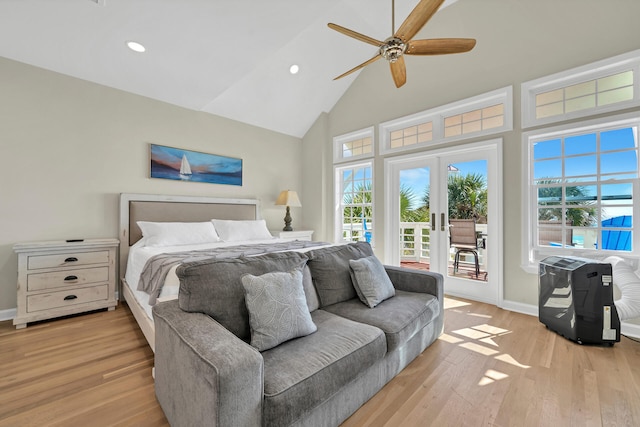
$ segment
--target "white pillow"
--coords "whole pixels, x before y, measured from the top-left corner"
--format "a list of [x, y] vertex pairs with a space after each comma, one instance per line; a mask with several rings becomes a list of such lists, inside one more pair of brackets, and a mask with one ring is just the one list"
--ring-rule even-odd
[[272, 239], [273, 237], [268, 230], [266, 224], [266, 220], [225, 220], [211, 219], [215, 229], [221, 240], [227, 242], [238, 241], [259, 240]]
[[212, 243], [221, 241], [210, 221], [204, 222], [154, 222], [138, 221], [137, 224], [141, 229], [146, 247], [156, 247], [193, 244]]

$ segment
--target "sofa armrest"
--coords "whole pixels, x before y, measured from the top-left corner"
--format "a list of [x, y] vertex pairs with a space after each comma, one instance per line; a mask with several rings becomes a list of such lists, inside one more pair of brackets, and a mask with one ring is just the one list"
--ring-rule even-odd
[[197, 425], [224, 426], [261, 426], [263, 392], [263, 358], [258, 351], [234, 335], [209, 316], [199, 313], [188, 313], [179, 308], [178, 301], [174, 300], [157, 304], [153, 310], [155, 329], [155, 385], [156, 395], [170, 424], [174, 426], [193, 426]]
[[435, 296], [439, 301], [441, 312], [444, 313], [444, 291], [443, 287], [444, 279], [442, 274], [428, 271], [411, 269], [385, 265], [385, 269], [391, 281], [396, 289], [411, 292], [416, 292], [427, 293]]

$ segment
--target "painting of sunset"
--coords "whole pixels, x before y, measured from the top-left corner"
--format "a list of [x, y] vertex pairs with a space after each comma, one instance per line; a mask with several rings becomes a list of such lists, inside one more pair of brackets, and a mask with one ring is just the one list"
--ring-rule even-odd
[[151, 154], [150, 177], [155, 178], [232, 185], [242, 186], [242, 159], [228, 157], [151, 144]]

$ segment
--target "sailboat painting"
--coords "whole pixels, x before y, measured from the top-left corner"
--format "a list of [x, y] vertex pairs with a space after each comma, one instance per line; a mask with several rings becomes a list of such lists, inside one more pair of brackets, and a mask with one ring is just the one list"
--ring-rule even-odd
[[150, 144], [150, 174], [151, 178], [157, 178], [195, 182], [201, 182], [242, 186], [243, 165], [241, 159], [193, 151], [153, 144]]

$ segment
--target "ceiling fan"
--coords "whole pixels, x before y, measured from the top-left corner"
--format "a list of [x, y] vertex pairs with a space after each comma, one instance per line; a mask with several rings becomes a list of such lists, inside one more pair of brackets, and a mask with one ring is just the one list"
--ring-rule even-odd
[[378, 54], [372, 58], [335, 78], [336, 80], [346, 76], [374, 62], [382, 57], [386, 59], [390, 64], [391, 73], [395, 84], [398, 88], [406, 83], [406, 69], [403, 55], [436, 55], [469, 52], [476, 44], [476, 39], [460, 38], [452, 38], [411, 40], [436, 12], [445, 0], [420, 0], [396, 33], [395, 28], [395, 1], [392, 0], [392, 35], [383, 42], [333, 23], [328, 24], [329, 28], [356, 39], [380, 48]]

